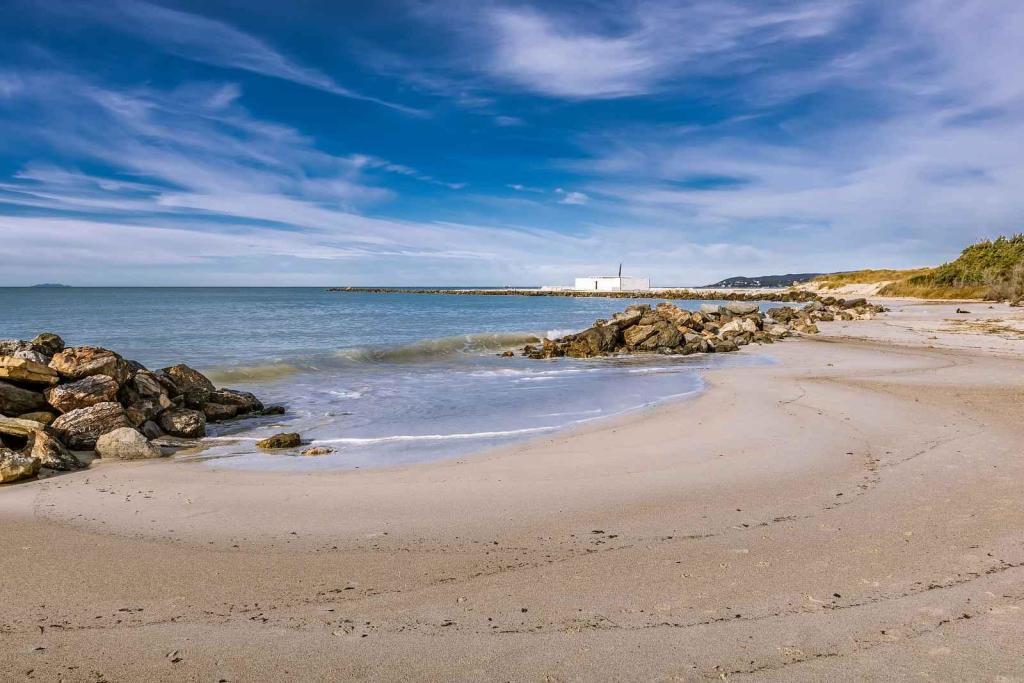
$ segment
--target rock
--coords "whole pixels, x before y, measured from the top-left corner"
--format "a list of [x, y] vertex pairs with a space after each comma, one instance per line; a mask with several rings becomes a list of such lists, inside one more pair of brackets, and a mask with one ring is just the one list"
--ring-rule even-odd
[[39, 429], [31, 435], [25, 450], [33, 457], [39, 460], [42, 466], [54, 470], [68, 471], [85, 467], [83, 463], [63, 445], [61, 441], [44, 429]]
[[702, 314], [713, 315], [718, 315], [721, 310], [721, 306], [716, 304], [701, 304], [698, 311]]
[[800, 319], [794, 323], [792, 327], [794, 331], [804, 334], [818, 334], [819, 331], [816, 325], [808, 320], [804, 319]]
[[742, 331], [742, 325], [741, 320], [735, 319], [727, 322], [720, 326], [718, 330], [718, 334], [723, 337], [729, 334], [736, 334]]
[[0, 378], [10, 382], [49, 385], [57, 384], [58, 379], [57, 372], [51, 368], [33, 360], [11, 356], [1, 356], [0, 361]]
[[168, 434], [179, 437], [188, 438], [198, 438], [205, 435], [206, 418], [202, 412], [192, 409], [183, 408], [167, 410], [159, 416], [159, 426]]
[[39, 471], [41, 464], [37, 458], [20, 454], [5, 448], [0, 448], [0, 483], [8, 483], [35, 476]]
[[73, 382], [52, 387], [45, 392], [48, 403], [62, 413], [95, 405], [101, 403], [115, 401], [118, 393], [118, 384], [112, 377], [102, 374], [88, 376]]
[[130, 389], [136, 393], [140, 398], [157, 399], [162, 396], [168, 396], [171, 394], [156, 374], [143, 368], [136, 371], [128, 385]]
[[781, 339], [789, 335], [789, 329], [786, 325], [775, 323], [777, 324], [772, 324], [765, 327], [765, 332], [773, 338]]
[[19, 419], [35, 421], [45, 426], [50, 425], [58, 415], [47, 411], [38, 411], [36, 412], [30, 412], [18, 416]]
[[653, 325], [655, 333], [636, 346], [638, 349], [648, 351], [659, 350], [663, 349], [668, 350], [674, 349], [682, 343], [683, 339], [682, 333], [669, 321], [661, 319]]
[[234, 405], [227, 405], [209, 402], [202, 405], [202, 411], [208, 421], [215, 422], [231, 419], [237, 416], [239, 411], [239, 407]]
[[40, 429], [40, 423], [32, 420], [16, 418], [12, 418], [0, 415], [0, 434], [16, 437], [19, 439], [29, 439], [32, 433]]
[[162, 456], [162, 450], [157, 446], [149, 442], [144, 435], [137, 430], [129, 427], [122, 427], [102, 435], [97, 439], [95, 448], [97, 456], [106, 459], [132, 460], [158, 458]]
[[740, 321], [741, 331], [752, 335], [759, 331], [757, 323], [753, 319], [745, 318]]
[[747, 315], [757, 313], [759, 310], [759, 306], [756, 302], [730, 301], [724, 306], [725, 310], [734, 315]]
[[867, 305], [867, 302], [865, 298], [855, 298], [857, 299], [843, 300], [839, 303], [840, 308], [847, 309], [854, 308]]
[[248, 392], [239, 391], [228, 389], [219, 389], [211, 392], [209, 401], [218, 404], [239, 407], [238, 414], [253, 413], [258, 413], [264, 411], [264, 405], [256, 396]]
[[202, 374], [185, 364], [179, 364], [162, 370], [171, 380], [185, 399], [186, 405], [192, 408], [200, 408], [205, 403], [209, 401], [211, 393], [216, 389], [213, 383]]
[[616, 327], [620, 330], [637, 324], [645, 313], [644, 309], [640, 307], [629, 307], [624, 311], [617, 313], [608, 321], [604, 324]]
[[626, 329], [623, 333], [623, 339], [628, 347], [635, 348], [645, 341], [659, 332], [654, 325], [635, 325]]
[[724, 353], [737, 351], [739, 347], [735, 342], [731, 340], [724, 339], [722, 340], [708, 341], [715, 353]]
[[163, 431], [154, 421], [145, 421], [141, 427], [140, 430], [146, 437], [152, 440], [165, 436]]
[[51, 359], [50, 357], [33, 349], [15, 351], [12, 355], [15, 358], [28, 360], [47, 367]]
[[118, 394], [119, 401], [125, 406], [128, 419], [131, 426], [138, 427], [146, 421], [155, 418], [160, 412], [172, 408], [174, 404], [168, 395], [166, 389], [154, 374], [143, 368], [136, 371], [134, 375], [120, 390]]
[[785, 323], [798, 316], [796, 310], [791, 307], [779, 307], [770, 309], [767, 312], [767, 316], [780, 323]]
[[301, 436], [297, 433], [280, 433], [256, 442], [256, 447], [263, 449], [279, 449], [295, 447], [301, 445]]
[[804, 305], [801, 310], [802, 312], [809, 313], [824, 310], [825, 306], [822, 302], [818, 301], [811, 301]]
[[565, 353], [572, 357], [583, 358], [597, 356], [614, 351], [620, 336], [619, 328], [613, 324], [600, 327], [593, 327], [583, 331], [574, 336]]
[[49, 406], [43, 393], [29, 390], [0, 380], [0, 414], [11, 415], [16, 415], [45, 409]]
[[331, 448], [327, 447], [310, 447], [300, 452], [300, 455], [305, 456], [316, 456], [329, 454], [335, 452], [335, 450]]
[[65, 445], [74, 450], [90, 450], [94, 448], [97, 440], [100, 436], [121, 427], [129, 426], [124, 410], [121, 405], [115, 402], [102, 402], [91, 406], [72, 410], [58, 417], [51, 426], [53, 430]]
[[286, 411], [284, 406], [277, 405], [273, 405], [265, 408], [259, 413], [265, 416], [280, 415], [284, 415]]
[[34, 350], [51, 357], [65, 349], [65, 342], [59, 335], [48, 332], [43, 332], [36, 336], [30, 343]]
[[78, 380], [88, 376], [103, 375], [111, 377], [118, 385], [122, 384], [128, 379], [130, 372], [127, 362], [119, 355], [109, 350], [97, 347], [82, 346], [78, 347], [68, 348], [54, 355], [50, 363], [50, 367], [57, 371], [61, 377], [71, 380]]
[[150, 375], [158, 381], [164, 389], [168, 396], [174, 398], [181, 395], [181, 392], [168, 374], [162, 370], [150, 371]]

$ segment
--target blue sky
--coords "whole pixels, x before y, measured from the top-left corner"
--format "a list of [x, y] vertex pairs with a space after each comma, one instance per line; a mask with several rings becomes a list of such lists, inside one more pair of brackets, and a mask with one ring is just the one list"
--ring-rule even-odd
[[183, 2], [38, 2], [7, 0], [0, 37], [0, 286], [54, 281], [82, 285], [544, 284], [569, 282], [573, 275], [610, 271], [622, 260], [632, 274], [652, 276], [656, 284], [700, 284], [729, 275], [927, 265], [946, 260], [977, 238], [1022, 230], [1024, 212], [1024, 4], [1014, 0], [587, 2]]

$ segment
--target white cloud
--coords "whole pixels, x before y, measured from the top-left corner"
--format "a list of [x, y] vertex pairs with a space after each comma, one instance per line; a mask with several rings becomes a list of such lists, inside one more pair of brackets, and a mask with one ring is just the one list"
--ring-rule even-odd
[[582, 205], [589, 202], [590, 198], [587, 194], [576, 191], [567, 191], [562, 188], [556, 188], [555, 193], [562, 196], [558, 203], [570, 205]]
[[841, 0], [795, 3], [784, 9], [766, 9], [757, 3], [715, 2], [711, 3], [657, 2], [622, 3], [602, 6], [605, 14], [596, 17], [576, 11], [512, 6], [487, 6], [478, 21], [486, 27], [489, 40], [480, 47], [486, 54], [483, 64], [491, 76], [530, 91], [550, 96], [574, 99], [608, 99], [651, 93], [666, 81], [686, 75], [706, 74], [726, 66], [740, 72], [742, 64], [755, 60], [759, 52], [781, 43], [801, 41], [826, 35], [841, 23], [847, 3]]

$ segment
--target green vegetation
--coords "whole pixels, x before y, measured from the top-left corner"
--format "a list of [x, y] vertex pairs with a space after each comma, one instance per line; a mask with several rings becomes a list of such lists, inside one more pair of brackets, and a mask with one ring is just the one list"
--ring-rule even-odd
[[942, 265], [928, 272], [912, 276], [884, 287], [879, 294], [894, 296], [919, 296], [933, 298], [956, 298], [1017, 299], [1024, 295], [1024, 234], [1017, 234], [1009, 238], [1001, 237], [994, 240], [985, 240], [967, 247], [956, 260]]
[[906, 270], [864, 270], [820, 276], [813, 281], [823, 289], [832, 289], [852, 284], [887, 283], [877, 292], [883, 296], [899, 296], [941, 299], [972, 298], [995, 299], [1019, 299], [1024, 296], [1024, 234], [1017, 234], [1010, 237], [1000, 237], [994, 240], [984, 240], [967, 247], [956, 260], [937, 267]]

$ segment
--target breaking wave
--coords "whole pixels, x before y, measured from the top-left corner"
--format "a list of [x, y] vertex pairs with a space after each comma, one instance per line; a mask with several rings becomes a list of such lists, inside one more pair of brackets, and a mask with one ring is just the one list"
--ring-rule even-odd
[[511, 349], [527, 344], [541, 342], [537, 334], [512, 332], [508, 333], [480, 333], [428, 339], [408, 344], [388, 347], [357, 347], [281, 360], [277, 362], [249, 365], [225, 366], [207, 369], [206, 374], [216, 383], [267, 381], [279, 379], [302, 372], [314, 372], [361, 364], [413, 363], [440, 359], [459, 354], [477, 355]]

